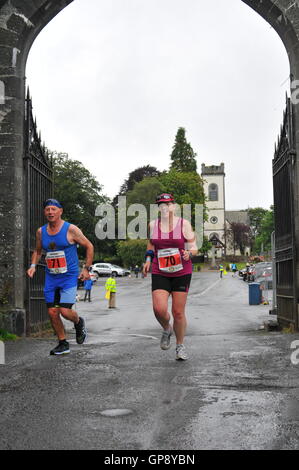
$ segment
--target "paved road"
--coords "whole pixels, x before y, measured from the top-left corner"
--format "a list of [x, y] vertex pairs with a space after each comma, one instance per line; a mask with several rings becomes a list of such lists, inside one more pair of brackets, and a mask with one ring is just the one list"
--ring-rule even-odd
[[150, 293], [150, 279], [118, 279], [117, 310], [109, 310], [104, 295], [103, 280], [99, 280], [92, 293], [93, 303], [78, 302], [78, 312], [86, 318], [89, 334], [88, 342], [82, 346], [76, 345], [74, 330], [68, 327], [72, 354], [62, 357], [48, 356], [49, 351], [55, 342], [52, 338], [42, 339], [26, 339], [6, 344], [6, 365], [0, 367], [0, 449], [77, 449], [134, 450], [145, 449], [172, 450], [217, 449], [294, 449], [298, 447], [299, 421], [298, 391], [299, 387], [299, 366], [291, 363], [291, 342], [299, 338], [298, 334], [269, 333], [259, 329], [263, 321], [271, 319], [268, 314], [269, 306], [248, 306], [248, 285], [229, 275], [220, 281], [217, 273], [195, 273], [188, 301], [188, 333], [185, 343], [191, 360], [183, 363], [175, 361], [174, 346], [167, 352], [159, 349], [160, 331], [152, 312]]

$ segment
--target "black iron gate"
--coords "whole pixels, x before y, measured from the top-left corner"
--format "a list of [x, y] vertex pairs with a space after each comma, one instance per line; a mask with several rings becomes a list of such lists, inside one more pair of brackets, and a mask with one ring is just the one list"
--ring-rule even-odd
[[273, 174], [275, 217], [275, 259], [276, 267], [277, 311], [278, 320], [280, 324], [289, 326], [291, 324], [298, 329], [297, 321], [296, 268], [296, 252], [294, 222], [294, 199], [296, 148], [295, 143], [295, 131], [293, 105], [288, 97], [279, 139], [275, 151], [273, 163]]
[[[53, 174], [51, 161], [44, 146], [41, 141], [41, 137], [38, 133], [36, 123], [33, 117], [32, 106], [32, 102], [28, 89], [25, 105], [25, 123], [24, 164], [24, 171], [26, 182], [25, 188], [26, 212], [26, 239], [24, 245], [26, 249], [25, 257], [26, 267], [30, 266], [32, 252], [35, 248], [37, 229], [42, 226], [45, 222], [43, 214], [43, 201], [52, 196], [53, 192]], [[26, 332], [27, 334], [41, 327], [44, 323], [48, 321], [48, 317], [43, 295], [44, 277], [44, 259], [42, 258], [38, 266], [33, 280], [27, 279], [26, 306]]]

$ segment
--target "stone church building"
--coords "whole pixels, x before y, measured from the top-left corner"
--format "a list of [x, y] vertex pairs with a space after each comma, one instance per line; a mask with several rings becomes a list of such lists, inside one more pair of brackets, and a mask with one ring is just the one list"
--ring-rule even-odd
[[[240, 223], [249, 225], [249, 218], [248, 211], [244, 210], [236, 211], [227, 211], [225, 200], [225, 175], [224, 162], [218, 165], [207, 166], [202, 163], [202, 168], [201, 175], [204, 181], [204, 189], [207, 200], [206, 204], [208, 211], [208, 220], [204, 225], [204, 234], [209, 240], [213, 240], [216, 248], [216, 257], [219, 258], [225, 255], [232, 255], [241, 256], [240, 249], [234, 249], [232, 242], [230, 241], [229, 232], [231, 223]], [[250, 247], [245, 247], [245, 255], [250, 255]]]

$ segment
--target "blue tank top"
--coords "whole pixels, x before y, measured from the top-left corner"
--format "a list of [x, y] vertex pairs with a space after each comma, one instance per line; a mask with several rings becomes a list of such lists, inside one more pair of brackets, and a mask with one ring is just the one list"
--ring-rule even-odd
[[65, 256], [66, 264], [66, 273], [52, 274], [47, 266], [46, 268], [46, 274], [52, 278], [59, 279], [64, 278], [70, 276], [78, 276], [79, 270], [79, 263], [77, 251], [77, 244], [70, 244], [67, 238], [67, 233], [70, 225], [71, 224], [65, 221], [60, 230], [57, 234], [53, 235], [49, 235], [47, 231], [48, 223], [42, 227], [42, 249], [48, 253], [51, 252], [64, 252]]

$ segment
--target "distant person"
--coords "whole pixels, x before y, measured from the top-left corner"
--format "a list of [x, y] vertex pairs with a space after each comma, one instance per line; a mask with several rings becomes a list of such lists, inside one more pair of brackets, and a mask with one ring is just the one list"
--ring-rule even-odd
[[92, 281], [90, 277], [89, 279], [85, 280], [84, 283], [85, 294], [84, 301], [85, 302], [88, 297], [88, 301], [91, 302], [91, 291], [93, 282]]
[[138, 279], [139, 269], [138, 265], [137, 264], [134, 269], [136, 279], [137, 277]]
[[107, 280], [105, 284], [106, 294], [106, 298], [109, 300], [108, 305], [109, 308], [116, 308], [116, 281], [115, 277], [116, 277], [115, 273], [112, 273], [110, 277]]
[[232, 277], [235, 277], [235, 275], [238, 269], [236, 263], [232, 263], [231, 267], [232, 273], [233, 271]]
[[220, 278], [223, 278], [224, 267], [221, 263], [219, 266]]

